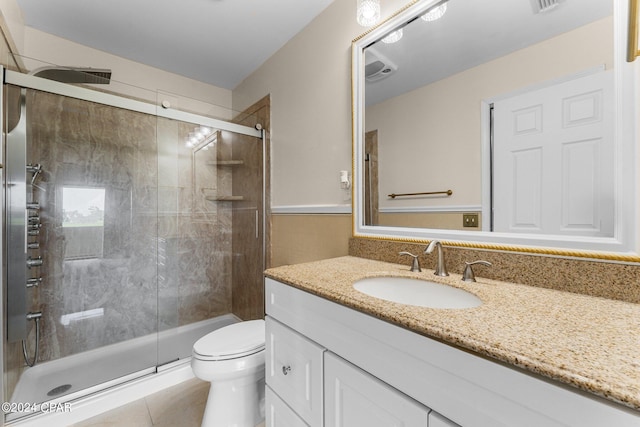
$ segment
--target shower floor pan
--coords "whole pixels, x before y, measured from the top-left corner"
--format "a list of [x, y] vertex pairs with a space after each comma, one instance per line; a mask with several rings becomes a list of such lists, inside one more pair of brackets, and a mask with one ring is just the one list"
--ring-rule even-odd
[[[174, 362], [189, 362], [193, 345], [199, 338], [214, 330], [239, 321], [234, 315], [229, 314], [134, 339], [36, 365], [25, 370], [18, 383], [11, 399], [11, 403], [40, 403], [52, 401], [59, 402], [70, 401], [91, 393], [95, 393], [115, 385], [156, 371], [158, 336], [164, 348], [173, 349], [180, 348], [179, 356]], [[14, 419], [26, 414], [12, 414], [8, 419]]]

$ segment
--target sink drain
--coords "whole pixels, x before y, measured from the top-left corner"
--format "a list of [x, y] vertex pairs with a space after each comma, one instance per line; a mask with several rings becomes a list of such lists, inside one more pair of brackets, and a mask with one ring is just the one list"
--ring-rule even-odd
[[53, 397], [51, 396], [56, 396], [65, 392], [71, 389], [72, 385], [70, 384], [65, 384], [54, 388], [47, 393], [48, 396]]

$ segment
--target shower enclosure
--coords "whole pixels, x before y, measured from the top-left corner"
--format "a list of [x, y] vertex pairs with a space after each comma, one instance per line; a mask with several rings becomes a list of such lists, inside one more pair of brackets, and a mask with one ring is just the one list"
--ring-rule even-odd
[[[262, 276], [265, 247], [265, 139], [254, 115], [229, 113], [226, 121], [171, 108], [160, 93], [155, 104], [5, 70], [3, 88], [4, 168], [4, 309], [3, 324], [4, 400], [19, 403], [65, 402], [133, 378], [148, 375], [188, 361], [194, 341], [208, 332], [232, 322], [263, 316]], [[27, 414], [17, 412], [7, 414], [8, 421]]]

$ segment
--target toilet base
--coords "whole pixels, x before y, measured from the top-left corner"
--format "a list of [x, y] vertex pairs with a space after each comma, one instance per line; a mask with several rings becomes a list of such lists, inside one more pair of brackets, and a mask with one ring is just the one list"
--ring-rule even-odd
[[260, 380], [246, 381], [213, 381], [211, 385], [201, 427], [254, 427], [264, 421], [265, 415], [265, 389], [264, 374]]

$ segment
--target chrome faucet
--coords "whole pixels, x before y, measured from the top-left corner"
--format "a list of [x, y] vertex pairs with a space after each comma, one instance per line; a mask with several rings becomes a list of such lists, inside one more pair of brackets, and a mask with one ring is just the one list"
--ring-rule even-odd
[[441, 242], [436, 240], [432, 240], [429, 244], [425, 250], [424, 254], [432, 254], [433, 250], [437, 248], [437, 259], [436, 266], [434, 274], [440, 276], [449, 276], [445, 263], [444, 254]]

